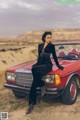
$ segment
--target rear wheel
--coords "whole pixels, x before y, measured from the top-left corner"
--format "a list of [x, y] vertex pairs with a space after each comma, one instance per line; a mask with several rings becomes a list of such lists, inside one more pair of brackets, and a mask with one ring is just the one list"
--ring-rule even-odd
[[73, 104], [75, 103], [77, 98], [78, 90], [77, 79], [76, 81], [77, 77], [72, 77], [69, 82], [64, 92], [61, 97], [62, 102], [65, 104], [70, 104], [68, 105]]

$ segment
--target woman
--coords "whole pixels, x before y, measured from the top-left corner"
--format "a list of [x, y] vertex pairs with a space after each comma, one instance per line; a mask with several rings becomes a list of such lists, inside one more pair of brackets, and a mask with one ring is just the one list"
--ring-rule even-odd
[[38, 58], [37, 63], [32, 66], [33, 81], [31, 87], [29, 95], [29, 105], [28, 109], [26, 113], [27, 114], [31, 113], [34, 107], [35, 104], [36, 106], [36, 89], [37, 87], [41, 87], [41, 89], [42, 97], [44, 95], [46, 91], [46, 87], [44, 81], [41, 79], [43, 75], [45, 75], [52, 70], [52, 63], [50, 57], [51, 52], [53, 56], [53, 57], [58, 68], [62, 70], [65, 68], [63, 67], [60, 65], [59, 65], [55, 50], [54, 44], [51, 43], [52, 39], [52, 34], [49, 30], [49, 32], [45, 32], [42, 36], [42, 40], [43, 42], [38, 45]]

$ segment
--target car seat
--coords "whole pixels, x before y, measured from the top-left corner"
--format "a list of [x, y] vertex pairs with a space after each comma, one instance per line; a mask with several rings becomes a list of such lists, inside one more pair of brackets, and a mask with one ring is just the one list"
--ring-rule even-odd
[[78, 55], [79, 57], [80, 53], [79, 50], [77, 48], [73, 48], [69, 53], [74, 53]]
[[59, 54], [59, 57], [61, 57], [65, 56], [65, 54], [62, 50]]

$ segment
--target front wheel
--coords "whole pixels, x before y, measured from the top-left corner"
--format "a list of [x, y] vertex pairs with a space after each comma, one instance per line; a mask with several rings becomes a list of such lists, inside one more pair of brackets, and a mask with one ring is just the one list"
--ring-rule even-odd
[[77, 98], [78, 91], [78, 87], [76, 77], [72, 77], [69, 82], [64, 92], [61, 97], [62, 102], [65, 104], [66, 104], [70, 105], [75, 103]]

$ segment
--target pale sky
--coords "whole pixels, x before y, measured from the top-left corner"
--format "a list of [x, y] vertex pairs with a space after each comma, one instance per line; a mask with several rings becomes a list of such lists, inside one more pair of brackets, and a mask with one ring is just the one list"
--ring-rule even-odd
[[[58, 28], [80, 28], [80, 4], [60, 4], [56, 1], [61, 1], [59, 0], [0, 0], [0, 35], [14, 35], [24, 33], [25, 31], [36, 30], [47, 29], [47, 28], [51, 29]], [[80, 1], [80, 0], [74, 0], [76, 1]], [[72, 0], [70, 1], [75, 1], [73, 0]]]

